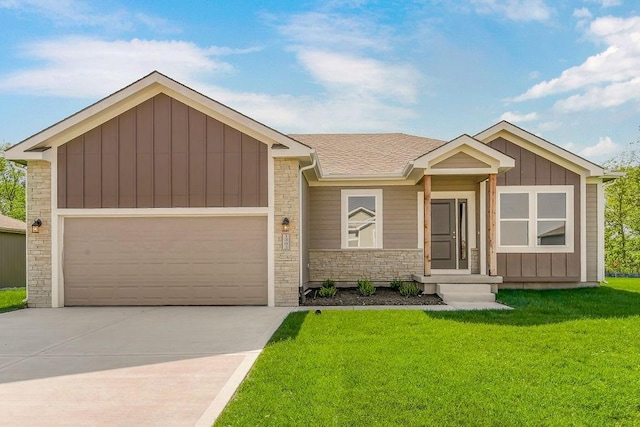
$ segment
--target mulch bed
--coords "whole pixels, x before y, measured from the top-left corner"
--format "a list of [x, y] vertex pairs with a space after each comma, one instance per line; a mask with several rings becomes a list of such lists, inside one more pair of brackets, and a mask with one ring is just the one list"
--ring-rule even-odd
[[390, 288], [378, 287], [375, 294], [370, 296], [363, 296], [358, 293], [357, 288], [338, 288], [336, 296], [332, 298], [323, 298], [317, 295], [318, 289], [313, 289], [308, 293], [303, 306], [359, 306], [382, 305], [445, 305], [441, 298], [434, 294], [426, 294], [413, 297], [405, 297], [399, 294], [399, 292]]

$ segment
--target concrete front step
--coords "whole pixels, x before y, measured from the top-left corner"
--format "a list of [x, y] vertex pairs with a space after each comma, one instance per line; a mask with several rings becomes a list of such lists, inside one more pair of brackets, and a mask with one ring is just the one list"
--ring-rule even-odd
[[463, 292], [446, 292], [442, 293], [437, 293], [442, 299], [445, 303], [452, 302], [495, 302], [495, 295], [491, 293], [485, 293]]
[[436, 285], [436, 293], [442, 298], [445, 303], [450, 302], [495, 302], [495, 295], [491, 291], [491, 284], [479, 284], [461, 283], [457, 284], [451, 283], [440, 283]]
[[452, 283], [440, 283], [436, 285], [436, 289], [437, 293], [461, 292], [484, 293], [491, 293], [491, 284], [478, 284], [460, 283], [456, 284]]

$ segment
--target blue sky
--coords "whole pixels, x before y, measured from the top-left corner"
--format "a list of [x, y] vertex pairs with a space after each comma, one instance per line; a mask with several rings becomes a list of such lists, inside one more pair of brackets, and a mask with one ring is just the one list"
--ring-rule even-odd
[[14, 144], [156, 69], [284, 133], [355, 132], [402, 132], [449, 140], [461, 134], [475, 134], [504, 118], [530, 131], [597, 162], [608, 160], [640, 135], [640, 5], [635, 1], [613, 0], [478, 0], [368, 1], [364, 0], [248, 1], [210, 0], [189, 2], [48, 0], [0, 0], [0, 65], [0, 140]]

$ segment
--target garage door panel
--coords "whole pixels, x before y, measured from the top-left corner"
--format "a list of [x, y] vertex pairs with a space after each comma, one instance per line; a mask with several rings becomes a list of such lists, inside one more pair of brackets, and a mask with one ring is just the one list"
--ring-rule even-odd
[[65, 287], [65, 305], [265, 305], [267, 301], [267, 217], [166, 217], [162, 218], [66, 218], [64, 226], [63, 272]]

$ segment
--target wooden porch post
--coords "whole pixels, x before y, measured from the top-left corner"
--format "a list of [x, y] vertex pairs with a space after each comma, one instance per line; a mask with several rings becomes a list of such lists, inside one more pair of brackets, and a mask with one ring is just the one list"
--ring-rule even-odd
[[496, 215], [497, 217], [496, 207], [497, 203], [496, 196], [497, 174], [489, 174], [488, 203], [489, 207], [488, 230], [488, 247], [489, 275], [496, 276], [497, 274], [496, 229]]
[[425, 175], [423, 180], [424, 182], [424, 276], [431, 276], [431, 175]]

